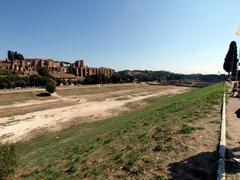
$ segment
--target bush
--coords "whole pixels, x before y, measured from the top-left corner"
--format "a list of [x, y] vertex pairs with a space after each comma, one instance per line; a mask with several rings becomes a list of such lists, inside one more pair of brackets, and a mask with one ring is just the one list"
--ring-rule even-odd
[[66, 80], [64, 79], [63, 78], [62, 82], [64, 86], [67, 84]]
[[21, 88], [26, 87], [27, 83], [23, 80], [18, 80], [16, 83], [17, 88], [18, 87], [23, 87]]
[[105, 84], [109, 82], [108, 78], [103, 74], [99, 74], [97, 75], [92, 75], [88, 76], [84, 79], [83, 84]]
[[183, 124], [180, 130], [180, 133], [183, 134], [190, 134], [194, 131], [198, 130], [202, 130], [205, 128], [201, 127], [197, 127], [199, 126], [194, 127], [190, 126], [184, 124], [184, 126]]
[[58, 86], [62, 85], [63, 83], [63, 79], [56, 79], [57, 85]]
[[49, 75], [48, 77], [44, 76], [35, 75], [27, 76], [8, 75], [7, 75], [0, 75], [0, 89], [6, 88], [25, 87], [29, 86], [32, 87], [46, 87], [50, 78], [51, 79], [54, 81], [53, 77]]
[[13, 173], [15, 168], [17, 164], [17, 158], [15, 150], [15, 146], [12, 144], [0, 144], [0, 179], [2, 179], [11, 173]]
[[49, 91], [47, 92], [52, 93], [56, 91], [56, 82], [50, 79], [49, 79], [46, 86], [46, 91]]
[[67, 82], [70, 86], [73, 82], [72, 80], [68, 79]]

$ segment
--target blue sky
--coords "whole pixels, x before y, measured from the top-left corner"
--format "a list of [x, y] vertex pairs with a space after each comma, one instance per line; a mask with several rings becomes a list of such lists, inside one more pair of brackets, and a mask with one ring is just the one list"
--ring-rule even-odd
[[100, 66], [111, 67], [117, 70], [130, 69], [166, 70], [183, 73], [212, 73], [223, 72], [222, 67], [223, 61], [228, 49], [229, 43], [233, 40], [237, 41], [240, 48], [240, 37], [237, 37], [234, 33], [240, 25], [240, 0], [38, 0], [0, 0], [0, 59], [6, 59], [7, 50], [16, 50], [21, 53], [26, 57], [33, 57], [50, 58], [60, 60], [64, 60], [72, 62], [78, 59], [84, 59], [86, 64], [90, 66]]

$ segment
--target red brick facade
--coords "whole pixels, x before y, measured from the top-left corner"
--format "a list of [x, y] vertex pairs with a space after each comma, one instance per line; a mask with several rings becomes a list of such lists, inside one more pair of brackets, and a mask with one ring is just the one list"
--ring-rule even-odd
[[114, 70], [110, 68], [102, 68], [104, 67], [97, 68], [89, 67], [84, 65], [84, 61], [82, 60], [75, 61], [75, 63], [72, 63], [56, 61], [49, 59], [39, 59], [35, 58], [37, 59], [29, 59], [8, 61], [0, 61], [0, 69], [4, 69], [13, 70], [19, 73], [24, 75], [28, 75], [37, 74], [37, 70], [42, 67], [46, 67], [49, 69], [50, 73], [51, 74], [59, 78], [63, 78], [67, 76], [72, 77], [78, 79], [84, 79], [86, 76], [91, 75], [103, 74], [108, 77], [109, 77], [113, 74]]

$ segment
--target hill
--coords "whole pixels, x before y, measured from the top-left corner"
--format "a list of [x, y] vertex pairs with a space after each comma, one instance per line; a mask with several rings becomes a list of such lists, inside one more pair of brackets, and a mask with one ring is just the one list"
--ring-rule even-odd
[[122, 70], [124, 71], [119, 71], [120, 74], [127, 75], [133, 78], [134, 80], [134, 78], [141, 82], [146, 81], [156, 81], [160, 82], [167, 81], [185, 81], [185, 82], [189, 81], [193, 81], [212, 82], [218, 82], [224, 80], [225, 75], [209, 74], [204, 75], [202, 74], [185, 74], [175, 73], [167, 71], [159, 71], [141, 70]]

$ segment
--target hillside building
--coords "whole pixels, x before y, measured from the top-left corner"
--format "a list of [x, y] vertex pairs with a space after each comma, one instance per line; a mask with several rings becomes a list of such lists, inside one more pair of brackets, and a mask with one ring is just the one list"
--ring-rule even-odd
[[57, 61], [50, 59], [44, 59], [34, 58], [36, 59], [31, 59], [17, 60], [9, 61], [1, 60], [0, 63], [0, 69], [13, 70], [17, 72], [22, 75], [31, 76], [29, 75], [37, 74], [37, 70], [42, 67], [47, 67], [49, 70], [50, 74], [56, 78], [82, 80], [87, 76], [94, 75], [103, 74], [107, 77], [110, 77], [114, 72], [114, 70], [110, 68], [105, 68], [103, 67], [97, 68], [85, 66], [83, 60], [78, 60], [73, 63], [66, 62], [62, 61]]

